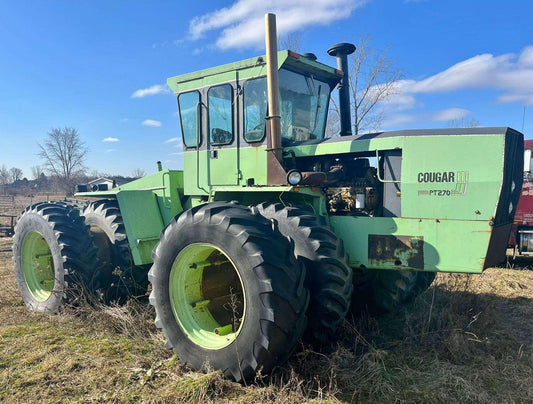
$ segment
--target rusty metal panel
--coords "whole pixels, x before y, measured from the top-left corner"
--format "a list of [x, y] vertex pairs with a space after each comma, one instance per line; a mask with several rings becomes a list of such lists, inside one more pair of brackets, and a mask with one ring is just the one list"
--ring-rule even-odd
[[416, 269], [424, 269], [423, 237], [419, 236], [385, 235], [378, 235], [368, 234], [368, 256], [369, 266], [374, 266], [378, 267], [387, 266], [406, 267]]

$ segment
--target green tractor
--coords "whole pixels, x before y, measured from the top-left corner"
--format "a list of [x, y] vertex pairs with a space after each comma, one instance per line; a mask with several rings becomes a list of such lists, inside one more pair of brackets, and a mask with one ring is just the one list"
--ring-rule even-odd
[[[155, 325], [165, 333], [167, 347], [173, 349], [182, 361], [197, 369], [207, 364], [238, 381], [272, 369], [290, 356], [300, 339], [323, 344], [331, 338], [350, 310], [388, 310], [415, 297], [430, 285], [436, 272], [478, 273], [503, 260], [522, 183], [522, 167], [516, 165], [523, 148], [523, 134], [509, 128], [481, 128], [382, 132], [351, 136], [347, 57], [356, 47], [343, 43], [329, 48], [329, 54], [337, 57], [337, 69], [318, 62], [312, 56], [276, 50], [275, 17], [267, 14], [267, 55], [171, 78], [167, 82], [177, 97], [183, 144], [184, 170], [165, 170], [159, 165], [156, 173], [112, 189], [83, 190], [77, 196], [100, 198], [83, 208], [64, 202], [38, 203], [27, 208], [17, 222], [13, 248], [16, 276], [22, 297], [30, 311], [57, 313], [73, 290], [82, 287], [101, 293], [107, 300], [122, 300], [129, 294], [142, 294], [151, 283], [150, 303], [156, 308]], [[339, 137], [324, 138], [331, 92], [339, 86], [341, 126]]]

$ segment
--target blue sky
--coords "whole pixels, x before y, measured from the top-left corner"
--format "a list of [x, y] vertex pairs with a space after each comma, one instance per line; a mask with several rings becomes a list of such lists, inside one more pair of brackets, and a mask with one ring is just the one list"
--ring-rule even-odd
[[90, 150], [86, 164], [91, 170], [126, 175], [137, 167], [153, 173], [158, 159], [168, 168], [182, 168], [182, 162], [175, 98], [164, 85], [168, 77], [263, 54], [263, 14], [274, 11], [278, 17], [278, 32], [281, 37], [294, 32], [301, 37], [301, 52], [314, 52], [321, 62], [333, 65], [335, 61], [325, 53], [328, 47], [340, 41], [357, 42], [362, 36], [371, 35], [372, 46], [379, 50], [389, 48], [389, 54], [404, 71], [404, 80], [398, 83], [399, 94], [389, 103], [387, 118], [382, 129], [445, 127], [451, 118], [475, 118], [483, 126], [511, 126], [521, 131], [525, 106], [524, 132], [527, 138], [533, 137], [533, 4], [529, 1], [444, 1], [324, 0], [156, 1], [27, 1], [1, 0], [0, 5], [0, 165], [22, 167], [25, 176], [31, 177], [30, 167], [40, 164], [37, 145], [52, 127], [69, 126], [77, 128]]

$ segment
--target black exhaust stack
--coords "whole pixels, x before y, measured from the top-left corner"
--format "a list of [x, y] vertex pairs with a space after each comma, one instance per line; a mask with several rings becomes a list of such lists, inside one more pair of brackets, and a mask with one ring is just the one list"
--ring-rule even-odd
[[353, 53], [356, 49], [355, 45], [348, 43], [339, 43], [327, 49], [328, 55], [336, 57], [337, 64], [337, 68], [343, 72], [343, 76], [339, 85], [340, 122], [341, 124], [340, 136], [352, 136], [351, 125], [350, 89], [348, 68], [348, 61], [347, 56]]

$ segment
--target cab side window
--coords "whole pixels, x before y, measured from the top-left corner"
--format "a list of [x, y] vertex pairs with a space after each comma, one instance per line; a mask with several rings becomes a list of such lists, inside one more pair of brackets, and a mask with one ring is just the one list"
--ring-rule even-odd
[[262, 77], [255, 79], [246, 81], [243, 87], [244, 101], [244, 137], [246, 141], [250, 143], [263, 141], [265, 133], [265, 118], [267, 114], [267, 88], [266, 77]]
[[208, 92], [209, 137], [211, 145], [227, 145], [233, 142], [233, 89], [231, 85], [227, 84], [210, 88]]
[[[186, 147], [198, 147], [201, 143], [201, 133], [197, 134], [198, 124], [199, 115], [197, 106], [200, 101], [200, 94], [196, 91], [185, 93], [183, 93], [178, 96], [178, 108], [179, 106], [181, 125], [182, 129], [183, 141]], [[197, 136], [198, 134], [198, 143], [197, 142]]]

